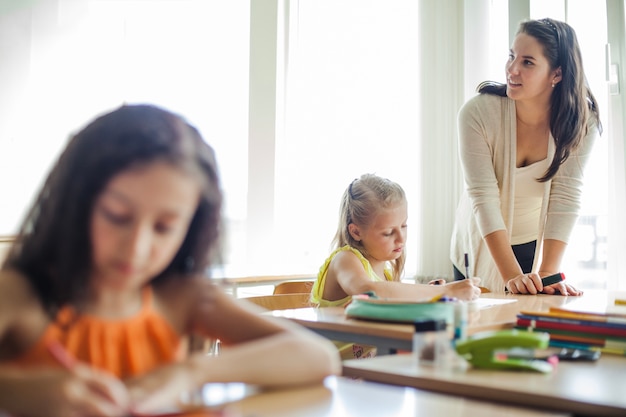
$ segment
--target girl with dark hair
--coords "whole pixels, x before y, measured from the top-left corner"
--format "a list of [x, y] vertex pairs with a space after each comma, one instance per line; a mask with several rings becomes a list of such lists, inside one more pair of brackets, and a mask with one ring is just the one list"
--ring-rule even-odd
[[586, 82], [579, 45], [574, 30], [566, 23], [547, 18], [522, 22], [512, 45], [506, 65], [506, 84], [485, 81], [478, 86], [479, 95], [469, 100], [460, 110], [458, 120], [460, 156], [466, 187], [458, 207], [451, 245], [451, 258], [457, 279], [463, 278], [464, 254], [470, 253], [470, 269], [483, 280], [480, 284], [496, 292], [510, 291], [514, 293], [578, 295], [583, 293], [565, 282], [543, 287], [540, 278], [559, 272], [562, 258], [579, 211], [584, 168], [596, 139], [601, 132], [597, 103]]
[[[222, 292], [204, 275], [219, 252], [222, 195], [214, 152], [195, 128], [178, 115], [151, 105], [126, 105], [93, 120], [71, 140], [50, 173], [25, 220], [0, 273], [0, 409], [13, 415], [36, 416], [66, 416], [70, 415], [115, 416], [152, 412], [177, 403], [180, 394], [208, 382], [243, 382], [271, 386], [321, 381], [326, 375], [339, 373], [339, 357], [331, 343], [298, 327], [263, 317], [251, 306]], [[225, 347], [216, 357], [200, 352], [190, 354], [187, 343], [191, 335], [219, 339]], [[59, 351], [65, 363], [72, 362], [72, 371], [59, 367]]]

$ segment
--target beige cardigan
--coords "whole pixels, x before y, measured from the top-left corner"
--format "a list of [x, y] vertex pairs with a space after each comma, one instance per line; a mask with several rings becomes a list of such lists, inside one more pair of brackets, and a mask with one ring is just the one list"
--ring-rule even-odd
[[[480, 94], [471, 99], [460, 109], [458, 117], [459, 153], [465, 180], [465, 190], [458, 205], [451, 243], [451, 260], [460, 271], [464, 271], [464, 252], [470, 253], [470, 274], [481, 278], [481, 285], [495, 292], [504, 292], [504, 284], [483, 237], [497, 230], [507, 230], [510, 238], [513, 220], [516, 149], [516, 119], [515, 102], [507, 97], [485, 94]], [[578, 217], [583, 179], [583, 170], [599, 132], [595, 124], [590, 124], [587, 135], [578, 148], [574, 150], [552, 179], [546, 183], [541, 211], [533, 271], [539, 267], [543, 239], [553, 239], [567, 242]], [[554, 157], [555, 147], [554, 140], [551, 135], [547, 153], [550, 160]]]

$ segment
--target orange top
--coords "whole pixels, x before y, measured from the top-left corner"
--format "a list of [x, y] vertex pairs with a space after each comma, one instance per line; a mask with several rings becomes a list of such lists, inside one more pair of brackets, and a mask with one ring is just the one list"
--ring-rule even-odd
[[152, 292], [149, 287], [142, 293], [142, 308], [135, 316], [121, 320], [107, 320], [88, 315], [76, 316], [72, 307], [65, 307], [60, 310], [55, 321], [48, 326], [40, 339], [28, 350], [11, 363], [22, 366], [43, 365], [61, 366], [48, 350], [48, 345], [54, 341], [60, 343], [70, 355], [82, 362], [87, 363], [99, 369], [107, 371], [120, 378], [125, 378], [149, 371], [159, 366], [182, 358], [184, 354], [182, 339], [167, 320], [156, 312], [152, 304]]

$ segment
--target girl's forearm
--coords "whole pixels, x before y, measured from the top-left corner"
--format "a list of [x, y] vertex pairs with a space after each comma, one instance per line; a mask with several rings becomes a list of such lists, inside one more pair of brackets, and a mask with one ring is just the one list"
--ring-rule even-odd
[[223, 347], [218, 356], [209, 357], [203, 354], [196, 354], [189, 359], [189, 364], [196, 386], [209, 382], [242, 382], [264, 386], [281, 386], [319, 382], [329, 375], [338, 375], [341, 371], [340, 359], [336, 347], [329, 341], [313, 334], [307, 330], [293, 329], [247, 343]]
[[389, 298], [410, 299], [415, 300], [434, 297], [445, 293], [445, 286], [441, 285], [414, 284], [410, 283], [394, 282], [385, 281], [378, 282], [370, 281], [364, 289], [359, 293], [364, 293], [370, 291], [374, 292], [379, 298]]

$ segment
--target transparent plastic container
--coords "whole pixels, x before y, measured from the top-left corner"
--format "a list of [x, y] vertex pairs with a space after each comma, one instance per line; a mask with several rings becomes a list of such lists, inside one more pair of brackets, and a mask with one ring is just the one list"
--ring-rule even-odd
[[454, 304], [454, 332], [453, 339], [455, 343], [461, 341], [465, 340], [467, 337], [468, 315], [469, 308], [467, 303], [463, 301], [456, 301]]
[[446, 366], [451, 348], [451, 343], [447, 329], [447, 324], [445, 320], [441, 319], [427, 319], [423, 320], [418, 320], [414, 321], [415, 331], [413, 338], [413, 354], [418, 366], [424, 365], [442, 367]]

